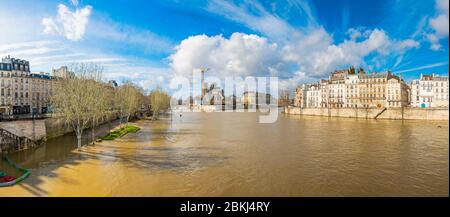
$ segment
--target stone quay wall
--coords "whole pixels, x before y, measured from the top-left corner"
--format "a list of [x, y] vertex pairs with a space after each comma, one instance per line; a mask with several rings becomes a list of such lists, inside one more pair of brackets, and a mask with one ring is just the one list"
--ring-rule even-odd
[[401, 108], [335, 108], [307, 108], [289, 107], [284, 108], [284, 113], [296, 115], [326, 116], [329, 117], [343, 117], [352, 118], [379, 119], [404, 120], [449, 120], [449, 108], [413, 108], [409, 107]]
[[[70, 133], [74, 132], [73, 131], [72, 127], [65, 122], [63, 118], [52, 117], [54, 118], [50, 118], [46, 119], [45, 120], [46, 138], [48, 139], [57, 137]], [[107, 123], [111, 121], [117, 120], [118, 118], [117, 114], [109, 114], [99, 125]]]

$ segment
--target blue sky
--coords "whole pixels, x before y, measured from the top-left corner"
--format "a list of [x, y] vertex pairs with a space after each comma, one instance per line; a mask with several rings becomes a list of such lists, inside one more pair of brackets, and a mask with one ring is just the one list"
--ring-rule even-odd
[[3, 0], [0, 10], [0, 54], [30, 60], [32, 71], [50, 72], [51, 68], [76, 62], [96, 61], [104, 65], [106, 79], [129, 80], [135, 81], [148, 90], [160, 85], [165, 87], [173, 75], [191, 75], [194, 68], [211, 67], [211, 74], [219, 76], [277, 76], [281, 79], [283, 87], [291, 88], [298, 84], [324, 78], [333, 70], [351, 66], [364, 67], [368, 71], [379, 71], [390, 70], [401, 75], [408, 81], [424, 73], [448, 74], [448, 0], [345, 0], [227, 1], [214, 0], [208, 1], [192, 0], [188, 1], [174, 0], [130, 1], [108, 0], [49, 0], [45, 1], [25, 0], [21, 1]]

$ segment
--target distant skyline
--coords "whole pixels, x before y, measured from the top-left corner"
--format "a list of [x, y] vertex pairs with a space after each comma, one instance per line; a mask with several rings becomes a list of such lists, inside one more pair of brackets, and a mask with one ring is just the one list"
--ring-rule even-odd
[[244, 1], [196, 0], [186, 1], [172, 0], [136, 1], [100, 0], [26, 0], [20, 1], [4, 0], [0, 9], [0, 55], [29, 60], [32, 72], [48, 72], [55, 68], [75, 62], [98, 62], [105, 66], [105, 78], [119, 81], [132, 80], [148, 90], [160, 85], [165, 88], [173, 75], [191, 75], [193, 68], [207, 67], [211, 69], [208, 73], [217, 76], [279, 76], [282, 88], [292, 88], [299, 84], [327, 77], [333, 70], [346, 68], [350, 66], [363, 67], [369, 72], [390, 70], [409, 81], [422, 73], [448, 75], [449, 51], [448, 47], [449, 21], [449, 0], [443, 0], [330, 0]]

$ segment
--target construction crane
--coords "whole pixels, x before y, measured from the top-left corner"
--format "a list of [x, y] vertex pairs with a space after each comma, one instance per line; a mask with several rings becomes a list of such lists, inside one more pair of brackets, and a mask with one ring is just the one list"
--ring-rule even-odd
[[201, 105], [203, 105], [203, 98], [206, 94], [206, 88], [204, 80], [204, 73], [210, 70], [210, 68], [201, 68], [201, 86], [202, 90], [201, 97]]

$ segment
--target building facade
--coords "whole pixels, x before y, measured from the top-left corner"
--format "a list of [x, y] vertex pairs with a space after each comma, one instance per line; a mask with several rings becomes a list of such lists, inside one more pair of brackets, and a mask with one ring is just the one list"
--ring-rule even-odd
[[359, 90], [358, 86], [359, 78], [358, 74], [350, 74], [346, 77], [345, 81], [346, 101], [345, 107], [357, 108], [360, 104], [359, 95]]
[[390, 72], [374, 73], [366, 74], [362, 68], [357, 71], [353, 68], [343, 70], [338, 70], [330, 74], [329, 80], [322, 80], [314, 84], [303, 84], [296, 89], [296, 96], [294, 104], [299, 107], [314, 108], [373, 108], [396, 107], [404, 107], [409, 105], [411, 92], [409, 86], [399, 77]]
[[328, 98], [327, 100], [328, 102], [326, 106], [332, 108], [341, 108], [345, 107], [346, 103], [346, 85], [345, 81], [349, 73], [348, 70], [340, 70], [333, 72], [330, 76], [328, 84], [326, 89], [328, 90]]
[[294, 103], [294, 106], [302, 108], [306, 107], [306, 85], [304, 84], [302, 85], [297, 87], [295, 91]]
[[51, 76], [44, 73], [30, 73], [30, 63], [27, 61], [9, 57], [2, 58], [0, 65], [0, 115], [38, 114], [47, 113], [48, 111], [50, 95], [52, 89]]
[[307, 86], [306, 97], [306, 107], [311, 108], [317, 108], [321, 107], [321, 94], [318, 83], [314, 84], [312, 84]]
[[449, 77], [432, 74], [433, 75], [421, 75], [420, 78], [411, 82], [411, 106], [416, 107], [424, 108], [435, 107], [449, 107]]
[[74, 77], [75, 77], [75, 74], [69, 70], [67, 66], [61, 66], [60, 68], [54, 69], [53, 67], [51, 76], [65, 79], [69, 78]]
[[409, 106], [410, 102], [410, 90], [409, 86], [405, 83], [401, 81], [402, 80], [397, 77], [392, 77], [387, 80], [386, 91], [387, 89], [386, 101], [387, 99], [386, 107], [405, 107]]

